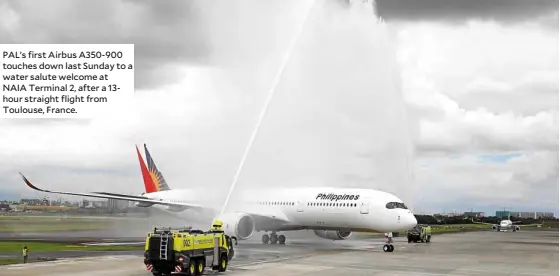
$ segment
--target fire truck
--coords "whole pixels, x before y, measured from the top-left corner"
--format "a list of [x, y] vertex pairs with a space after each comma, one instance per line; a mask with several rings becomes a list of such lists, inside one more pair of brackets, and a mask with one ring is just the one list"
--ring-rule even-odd
[[147, 235], [145, 245], [144, 262], [146, 269], [154, 275], [158, 275], [169, 274], [173, 272], [179, 272], [189, 275], [199, 275], [203, 274], [206, 268], [220, 272], [226, 271], [228, 265], [234, 255], [232, 240], [229, 236], [225, 235], [221, 228], [223, 224], [221, 221], [214, 221], [211, 231], [194, 230], [190, 227], [180, 228], [176, 228], [166, 227], [156, 228]]

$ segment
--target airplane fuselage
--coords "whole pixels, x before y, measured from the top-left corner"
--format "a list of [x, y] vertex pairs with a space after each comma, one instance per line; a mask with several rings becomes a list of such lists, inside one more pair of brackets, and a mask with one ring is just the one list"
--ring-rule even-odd
[[520, 229], [520, 227], [516, 225], [514, 225], [512, 221], [508, 219], [509, 220], [504, 220], [500, 221], [500, 223], [496, 225], [493, 225], [493, 229], [494, 229], [505, 232], [506, 231], [510, 230], [515, 231], [519, 231]]
[[[231, 199], [226, 212], [245, 213], [258, 213], [284, 221], [281, 225], [274, 225], [265, 221], [256, 221], [255, 231], [274, 231], [307, 229], [320, 230], [339, 230], [363, 232], [377, 232], [400, 231], [409, 229], [416, 225], [416, 219], [410, 210], [394, 195], [380, 191], [367, 189], [332, 188], [309, 187], [311, 188], [293, 188], [247, 191]], [[209, 202], [212, 198], [204, 198], [202, 194], [189, 190], [172, 190], [145, 194], [144, 196], [155, 199], [172, 202], [187, 202], [201, 205], [213, 210], [213, 215], [218, 216], [219, 212], [216, 205]], [[172, 212], [167, 206], [153, 205]], [[397, 208], [388, 203], [399, 203]]]

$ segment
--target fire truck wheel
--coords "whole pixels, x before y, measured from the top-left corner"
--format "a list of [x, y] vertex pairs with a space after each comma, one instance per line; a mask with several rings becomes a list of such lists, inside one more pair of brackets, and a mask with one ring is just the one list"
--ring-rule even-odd
[[219, 265], [218, 271], [221, 272], [225, 272], [227, 268], [228, 264], [227, 254], [223, 254], [220, 256]]
[[192, 276], [190, 275], [195, 275], [196, 271], [196, 261], [191, 259], [187, 268], [186, 275]]
[[200, 259], [196, 261], [196, 270], [195, 275], [202, 275], [204, 272], [205, 265], [204, 260], [205, 259]]

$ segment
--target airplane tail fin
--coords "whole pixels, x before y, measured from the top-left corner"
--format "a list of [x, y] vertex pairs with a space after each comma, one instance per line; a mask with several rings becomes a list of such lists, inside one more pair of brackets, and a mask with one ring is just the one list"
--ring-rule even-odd
[[170, 189], [165, 180], [161, 172], [157, 168], [145, 144], [144, 143], [145, 152], [148, 165], [147, 167], [137, 147], [136, 148], [137, 153], [144, 182], [146, 193], [151, 193], [161, 191], [170, 190]]

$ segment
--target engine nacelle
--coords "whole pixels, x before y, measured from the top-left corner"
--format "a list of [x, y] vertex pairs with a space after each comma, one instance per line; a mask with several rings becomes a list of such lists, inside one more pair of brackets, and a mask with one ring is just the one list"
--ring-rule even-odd
[[[144, 207], [144, 208], [153, 206], [155, 204], [153, 203], [137, 202], [134, 205], [137, 207]], [[145, 194], [144, 192], [139, 195], [140, 197], [144, 197], [146, 193]]]
[[343, 231], [323, 230], [314, 230], [314, 233], [318, 236], [325, 239], [336, 240], [345, 240], [351, 237], [352, 233], [353, 232], [347, 231]]
[[222, 229], [227, 236], [233, 237], [240, 240], [245, 240], [251, 238], [254, 232], [255, 227], [255, 223], [253, 217], [247, 214], [243, 213], [226, 213], [213, 219], [218, 220], [223, 223]]
[[154, 203], [137, 202], [136, 202], [135, 205], [137, 207], [150, 207], [154, 205]]
[[520, 231], [520, 227], [518, 226], [514, 226], [514, 228], [516, 231]]
[[179, 206], [169, 206], [166, 210], [170, 211], [171, 212], [180, 212], [184, 211], [188, 209], [187, 207]]
[[492, 225], [492, 229], [494, 230], [498, 228], [498, 226], [496, 225]]

